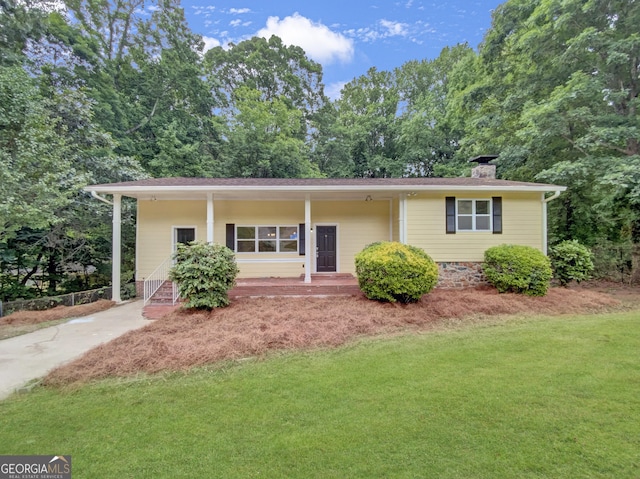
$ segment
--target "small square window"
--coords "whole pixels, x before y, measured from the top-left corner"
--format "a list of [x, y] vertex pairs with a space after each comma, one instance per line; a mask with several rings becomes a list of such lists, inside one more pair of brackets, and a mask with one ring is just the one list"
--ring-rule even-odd
[[258, 227], [258, 236], [259, 240], [275, 240], [276, 238], [276, 229], [275, 225], [274, 227], [269, 226], [267, 227]]
[[253, 240], [249, 241], [245, 240], [238, 240], [237, 245], [237, 252], [255, 252], [255, 241]]
[[247, 240], [249, 239], [254, 240], [255, 238], [255, 227], [238, 226], [237, 231], [237, 236], [238, 240]]
[[280, 252], [294, 252], [294, 253], [298, 251], [298, 242], [295, 240], [287, 240], [283, 241], [280, 241]]
[[478, 215], [487, 215], [490, 213], [489, 208], [490, 202], [487, 200], [476, 200], [475, 205], [476, 203], [476, 209], [475, 213]]
[[476, 230], [480, 230], [485, 231], [490, 229], [490, 219], [487, 215], [483, 217], [479, 216], [477, 217], [476, 218]]
[[296, 227], [289, 226], [279, 227], [279, 238], [280, 240], [291, 239], [297, 239], [298, 228]]
[[276, 252], [276, 245], [277, 245], [276, 241], [259, 240], [259, 252]]
[[458, 229], [461, 230], [472, 230], [473, 228], [473, 218], [470, 216], [460, 216], [458, 219]]
[[472, 208], [473, 202], [470, 200], [462, 200], [458, 201], [458, 214], [463, 215], [469, 215], [473, 213], [473, 209]]

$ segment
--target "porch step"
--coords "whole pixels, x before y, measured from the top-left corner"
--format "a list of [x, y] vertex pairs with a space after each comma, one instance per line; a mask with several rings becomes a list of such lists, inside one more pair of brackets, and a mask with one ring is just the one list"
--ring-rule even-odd
[[[241, 278], [236, 281], [236, 286], [229, 291], [229, 298], [252, 297], [308, 296], [352, 296], [361, 294], [357, 280], [353, 275], [345, 273], [339, 274], [312, 274], [310, 283], [304, 283], [304, 276], [284, 278], [277, 277], [259, 278]], [[167, 280], [151, 298], [147, 306], [168, 307], [173, 306], [173, 291], [171, 282]]]
[[156, 304], [160, 304], [164, 305], [167, 304], [171, 305], [173, 302], [173, 287], [172, 282], [167, 280], [160, 287], [151, 297], [148, 303], [152, 305]]

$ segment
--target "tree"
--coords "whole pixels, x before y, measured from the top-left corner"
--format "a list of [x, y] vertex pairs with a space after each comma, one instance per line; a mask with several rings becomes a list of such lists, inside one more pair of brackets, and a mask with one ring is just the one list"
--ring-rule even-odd
[[[550, 236], [553, 240], [576, 239], [590, 246], [614, 247], [640, 244], [640, 212], [634, 201], [635, 177], [627, 175], [638, 163], [640, 132], [637, 115], [640, 59], [640, 37], [635, 26], [640, 19], [640, 4], [621, 0], [608, 1], [554, 0], [530, 2], [522, 0], [510, 0], [495, 10], [492, 27], [481, 46], [475, 70], [476, 81], [456, 96], [470, 122], [464, 146], [475, 153], [500, 152], [498, 174], [507, 179], [540, 180], [567, 185], [569, 189], [562, 200], [552, 203]], [[629, 246], [628, 251], [640, 248]]]
[[25, 53], [31, 41], [42, 38], [46, 30], [46, 13], [42, 7], [46, 6], [47, 2], [26, 0], [21, 1], [11, 0], [0, 0], [0, 65], [5, 66], [20, 65], [27, 61]]
[[202, 60], [204, 43], [201, 36], [193, 33], [186, 24], [183, 10], [175, 0], [161, 0], [148, 22], [140, 24], [134, 45], [131, 49], [131, 60], [138, 68], [126, 67], [127, 84], [123, 84], [122, 93], [130, 106], [128, 127], [118, 135], [122, 151], [139, 158], [142, 165], [154, 176], [221, 176], [224, 172], [220, 164], [221, 136], [221, 124], [213, 114], [217, 104], [205, 81]]
[[216, 93], [220, 94], [226, 101], [226, 106], [233, 110], [234, 102], [233, 93], [242, 86], [261, 92], [261, 99], [265, 101], [280, 99], [290, 108], [302, 111], [305, 122], [301, 124], [301, 129], [298, 133], [303, 140], [313, 117], [327, 102], [322, 81], [322, 66], [307, 57], [303, 49], [294, 45], [286, 46], [279, 37], [274, 35], [269, 40], [255, 36], [236, 45], [231, 44], [229, 50], [218, 47], [209, 50], [205, 56], [205, 68]]
[[33, 81], [21, 67], [0, 67], [0, 243], [8, 240], [22, 227], [27, 226], [33, 229], [45, 228], [58, 220], [57, 211], [69, 203], [83, 178], [81, 174], [77, 174], [72, 163], [66, 154], [65, 138], [60, 136], [56, 130], [57, 122], [50, 117], [46, 109], [47, 100], [41, 97]]
[[350, 154], [349, 163], [350, 176], [361, 177], [395, 177], [404, 175], [404, 168], [398, 157], [397, 144], [397, 118], [399, 95], [393, 73], [371, 69], [365, 75], [353, 80], [343, 88], [341, 97], [337, 102], [337, 121], [346, 135]]
[[301, 112], [288, 108], [285, 99], [263, 100], [259, 91], [240, 86], [234, 93], [234, 102], [238, 111], [232, 121], [228, 135], [228, 154], [226, 170], [230, 176], [247, 177], [265, 177], [288, 178], [319, 176], [319, 171], [310, 163], [305, 143], [294, 135], [303, 121]]
[[447, 115], [449, 105], [448, 100], [450, 96], [450, 76], [458, 64], [474, 57], [474, 53], [468, 45], [459, 45], [452, 48], [445, 48], [434, 61], [409, 61], [396, 70], [396, 75], [402, 108], [402, 113], [399, 119], [398, 137], [397, 141], [400, 161], [404, 166], [406, 176], [437, 176], [451, 168], [463, 135], [463, 129], [456, 126]]
[[[264, 145], [247, 143], [261, 138], [251, 131], [235, 131], [250, 125], [264, 123], [256, 117], [263, 115], [271, 116], [278, 125], [278, 148], [283, 148], [284, 157], [298, 156], [299, 166], [273, 169], [257, 162], [264, 160], [264, 154], [243, 156], [241, 169], [231, 167], [235, 174], [248, 175], [300, 175], [319, 174], [318, 168], [309, 169], [311, 155], [322, 136], [320, 129], [326, 126], [328, 100], [324, 94], [321, 65], [308, 58], [300, 47], [284, 45], [277, 35], [267, 39], [256, 37], [225, 49], [219, 47], [209, 50], [205, 56], [205, 67], [213, 95], [221, 100], [221, 111], [230, 136], [227, 152], [227, 159], [236, 165], [241, 154], [236, 150], [239, 141], [242, 148], [255, 152], [266, 149]], [[255, 113], [256, 118], [248, 119], [247, 100], [262, 111]], [[287, 127], [276, 117], [281, 119], [286, 116]], [[252, 92], [250, 101], [247, 95], [248, 91]]]

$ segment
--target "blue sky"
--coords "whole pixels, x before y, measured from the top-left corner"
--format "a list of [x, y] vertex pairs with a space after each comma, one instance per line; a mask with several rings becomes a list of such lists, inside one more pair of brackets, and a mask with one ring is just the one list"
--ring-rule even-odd
[[327, 95], [336, 98], [343, 84], [363, 74], [373, 65], [380, 70], [391, 70], [410, 60], [432, 59], [438, 56], [443, 47], [465, 42], [476, 49], [491, 24], [491, 12], [502, 2], [498, 0], [407, 0], [386, 2], [371, 0], [325, 0], [321, 2], [305, 2], [289, 0], [183, 0], [182, 4], [190, 29], [204, 36], [206, 47], [223, 46], [256, 36], [270, 37], [273, 33], [280, 36], [286, 44], [296, 44], [302, 47], [309, 57], [322, 64]]

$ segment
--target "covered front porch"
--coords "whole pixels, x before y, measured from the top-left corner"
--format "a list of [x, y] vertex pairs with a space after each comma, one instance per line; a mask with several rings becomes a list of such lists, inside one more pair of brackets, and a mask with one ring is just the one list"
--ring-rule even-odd
[[[349, 191], [321, 188], [284, 189], [280, 187], [266, 187], [240, 191], [219, 186], [186, 191], [180, 188], [129, 188], [121, 194], [113, 192], [113, 229], [114, 261], [113, 270], [114, 300], [118, 301], [120, 234], [120, 211], [121, 195], [137, 198], [136, 266], [135, 281], [140, 294], [143, 290], [146, 303], [167, 280], [172, 263], [171, 257], [178, 243], [196, 240], [225, 244], [236, 253], [236, 260], [240, 268], [239, 282], [253, 281], [252, 288], [271, 287], [276, 283], [288, 290], [291, 281], [307, 284], [319, 282], [318, 287], [326, 287], [321, 274], [332, 274], [337, 278], [342, 273], [354, 273], [353, 257], [370, 242], [388, 240], [404, 240], [406, 229], [404, 222], [406, 194], [400, 191], [385, 188], [381, 191], [359, 187]], [[266, 285], [255, 284], [255, 278], [270, 278]], [[92, 190], [95, 197], [106, 200]], [[291, 294], [297, 294], [297, 283]]]

